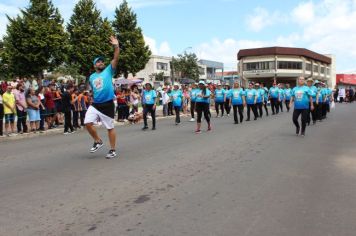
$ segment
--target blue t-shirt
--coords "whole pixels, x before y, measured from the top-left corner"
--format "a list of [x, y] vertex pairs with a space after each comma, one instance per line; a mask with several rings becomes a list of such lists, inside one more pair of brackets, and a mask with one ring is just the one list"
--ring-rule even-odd
[[332, 90], [329, 88], [325, 88], [326, 99], [326, 103], [329, 104], [331, 99], [330, 99], [332, 95]]
[[257, 95], [257, 91], [254, 89], [246, 89], [245, 94], [246, 92], [246, 103], [250, 105], [254, 104], [255, 102], [255, 98]]
[[223, 89], [216, 89], [214, 93], [215, 97], [215, 102], [220, 102], [218, 103], [224, 102], [225, 92], [225, 90]]
[[311, 95], [314, 103], [315, 101], [316, 103], [316, 97], [318, 92], [318, 88], [317, 90], [316, 86], [313, 86], [309, 87], [311, 91]]
[[152, 90], [149, 91], [145, 90], [143, 92], [143, 104], [148, 105], [154, 105], [156, 101], [156, 97], [157, 97], [156, 91]]
[[318, 97], [318, 101], [319, 103], [323, 103], [324, 101], [325, 96], [325, 92], [323, 88], [318, 88], [318, 93], [317, 91]]
[[204, 92], [200, 89], [198, 89], [197, 94], [196, 102], [199, 103], [210, 103], [210, 97], [211, 93], [209, 89], [206, 88], [206, 91], [205, 96], [210, 96], [207, 98], [198, 97], [198, 95], [204, 96], [203, 93]]
[[279, 94], [280, 100], [284, 100], [285, 96], [285, 94], [284, 89], [279, 89]]
[[263, 88], [264, 92], [264, 97], [266, 103], [268, 100], [268, 89], [265, 87]]
[[288, 89], [285, 89], [284, 92], [285, 96], [285, 100], [290, 101], [292, 95], [292, 91], [289, 87]]
[[256, 90], [257, 92], [257, 103], [262, 103], [263, 99], [265, 95], [265, 90], [262, 88], [260, 88]]
[[242, 105], [243, 103], [243, 96], [245, 96], [245, 90], [244, 92], [242, 88], [238, 88], [240, 89], [233, 89], [231, 90], [232, 100], [231, 99], [232, 105]]
[[225, 90], [226, 99], [229, 100], [231, 99], [232, 95], [232, 91], [230, 88], [229, 90]]
[[271, 87], [269, 91], [270, 97], [273, 98], [279, 98], [279, 88], [277, 87]]
[[112, 79], [114, 75], [115, 71], [110, 63], [103, 71], [99, 73], [93, 73], [89, 78], [89, 82], [93, 92], [94, 103], [102, 103], [107, 102], [114, 99], [115, 97], [114, 88], [113, 84]]
[[296, 109], [309, 109], [309, 106], [311, 94], [309, 87], [305, 86], [299, 86], [292, 89], [292, 97], [293, 97], [295, 102], [294, 107]]
[[172, 95], [172, 98], [173, 106], [178, 107], [182, 106], [182, 99], [183, 95], [181, 90], [177, 89], [179, 90], [172, 90], [171, 97]]
[[196, 102], [197, 91], [198, 93], [199, 89], [196, 88], [197, 89], [192, 89], [190, 92], [190, 97], [192, 102]]

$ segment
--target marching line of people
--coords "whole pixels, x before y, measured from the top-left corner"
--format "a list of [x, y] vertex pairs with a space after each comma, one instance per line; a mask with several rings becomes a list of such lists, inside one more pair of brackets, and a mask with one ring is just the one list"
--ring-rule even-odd
[[[284, 111], [284, 106], [287, 112], [290, 112], [292, 105], [294, 104], [292, 120], [296, 128], [296, 134], [304, 136], [307, 125], [314, 124], [318, 121], [322, 122], [330, 111], [330, 105], [333, 101], [333, 93], [331, 89], [326, 87], [326, 84], [310, 78], [306, 81], [304, 77], [299, 77], [296, 87], [291, 88], [289, 83], [285, 85], [274, 83], [272, 87], [268, 89], [261, 83], [250, 83], [247, 89], [242, 88], [237, 81], [232, 88], [228, 86], [217, 85], [215, 89], [210, 87], [204, 81], [191, 85], [189, 94], [190, 104], [191, 121], [195, 121], [195, 113], [197, 118], [196, 133], [201, 133], [202, 118], [203, 114], [207, 124], [207, 132], [212, 130], [210, 109], [211, 105], [215, 108], [216, 118], [223, 117], [225, 113], [228, 118], [232, 110], [234, 123], [237, 124], [244, 122], [244, 110], [247, 109], [246, 113], [247, 117], [245, 121], [247, 122], [251, 120], [251, 110], [253, 114], [253, 121], [263, 117], [263, 115], [269, 116], [268, 104], [270, 103], [272, 115], [276, 115]], [[143, 92], [142, 101], [144, 109], [144, 117], [151, 113], [153, 125], [153, 129], [156, 129], [155, 114], [155, 107], [152, 107], [159, 101], [157, 94], [153, 89], [151, 84], [147, 83], [146, 88]], [[173, 89], [169, 94], [167, 99], [172, 101], [176, 117], [175, 122], [176, 126], [180, 124], [180, 114], [183, 104], [183, 93], [178, 84], [174, 84]], [[143, 130], [148, 129], [147, 120], [145, 120]], [[301, 124], [298, 120], [301, 115]], [[166, 91], [165, 87], [162, 91]]]

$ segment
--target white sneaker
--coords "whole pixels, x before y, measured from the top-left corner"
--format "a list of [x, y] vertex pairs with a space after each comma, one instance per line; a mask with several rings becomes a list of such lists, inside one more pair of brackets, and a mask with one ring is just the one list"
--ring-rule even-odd
[[190, 122], [195, 122], [195, 120], [196, 119], [192, 118], [191, 117]]

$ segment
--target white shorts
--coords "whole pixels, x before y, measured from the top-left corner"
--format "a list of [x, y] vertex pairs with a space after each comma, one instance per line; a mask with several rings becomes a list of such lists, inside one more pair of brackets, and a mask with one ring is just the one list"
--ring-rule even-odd
[[90, 106], [87, 111], [85, 117], [84, 124], [87, 124], [92, 123], [96, 124], [100, 122], [106, 127], [106, 129], [110, 130], [114, 128], [114, 119], [102, 113], [92, 106]]

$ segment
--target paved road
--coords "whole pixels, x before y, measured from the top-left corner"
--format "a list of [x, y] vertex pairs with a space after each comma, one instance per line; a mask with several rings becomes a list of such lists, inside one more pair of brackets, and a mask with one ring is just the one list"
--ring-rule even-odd
[[57, 135], [0, 143], [0, 235], [143, 235], [176, 236], [180, 235], [285, 236], [354, 236], [356, 231], [356, 130], [355, 125], [356, 105], [337, 105], [337, 108], [327, 120], [307, 129], [307, 137], [295, 137], [290, 114], [286, 113], [239, 125], [232, 125], [232, 117], [215, 119], [212, 133], [193, 134], [194, 125], [185, 119], [180, 127], [173, 126], [173, 120], [160, 120], [156, 131], [140, 132], [140, 126], [118, 127], [120, 159], [106, 161], [103, 157], [107, 150], [101, 150], [92, 156], [87, 152], [92, 143], [84, 132], [69, 136]]

